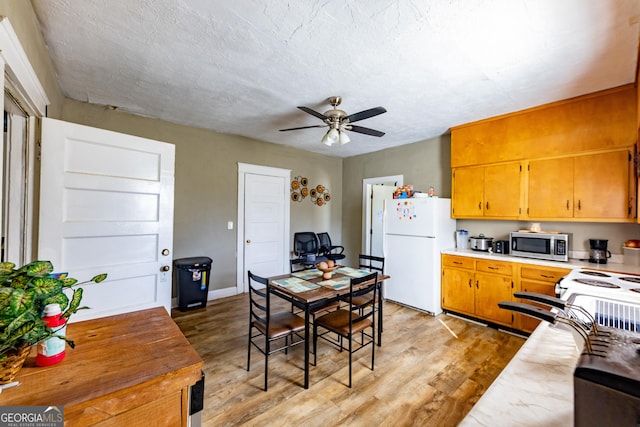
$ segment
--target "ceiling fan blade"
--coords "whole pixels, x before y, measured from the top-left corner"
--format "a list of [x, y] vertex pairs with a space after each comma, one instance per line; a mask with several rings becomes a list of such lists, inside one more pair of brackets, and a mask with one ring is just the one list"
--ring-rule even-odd
[[327, 117], [323, 114], [313, 110], [307, 107], [302, 106], [298, 106], [299, 109], [307, 113], [323, 120], [327, 119]]
[[387, 110], [383, 107], [377, 107], [366, 110], [346, 116], [345, 120], [347, 120], [351, 123], [366, 119], [386, 112]]
[[311, 128], [316, 128], [325, 127], [328, 125], [314, 125], [310, 126], [307, 126], [291, 128], [284, 129], [280, 129], [280, 131], [287, 131], [304, 129]]
[[360, 133], [372, 136], [381, 137], [385, 135], [385, 132], [383, 132], [376, 130], [360, 126], [354, 125], [349, 125], [348, 131], [349, 130], [350, 130], [354, 132]]

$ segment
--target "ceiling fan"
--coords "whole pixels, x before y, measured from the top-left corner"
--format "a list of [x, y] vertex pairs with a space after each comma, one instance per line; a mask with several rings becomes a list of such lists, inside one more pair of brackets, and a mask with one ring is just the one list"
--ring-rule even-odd
[[335, 96], [328, 99], [329, 104], [334, 108], [327, 111], [323, 114], [303, 106], [298, 106], [297, 108], [322, 120], [324, 125], [316, 125], [282, 129], [279, 131], [287, 131], [311, 128], [329, 127], [328, 131], [323, 137], [321, 141], [325, 145], [330, 146], [334, 143], [338, 142], [342, 144], [348, 143], [350, 139], [344, 131], [351, 131], [377, 137], [381, 137], [386, 134], [380, 131], [352, 124], [352, 123], [385, 113], [387, 110], [382, 107], [377, 107], [373, 108], [349, 115], [344, 111], [337, 109], [342, 100], [340, 96]]

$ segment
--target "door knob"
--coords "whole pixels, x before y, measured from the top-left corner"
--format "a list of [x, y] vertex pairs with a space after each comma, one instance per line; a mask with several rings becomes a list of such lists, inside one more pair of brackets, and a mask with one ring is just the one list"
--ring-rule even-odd
[[166, 272], [170, 270], [170, 267], [167, 265], [163, 265], [165, 266], [162, 266], [160, 270], [163, 272]]

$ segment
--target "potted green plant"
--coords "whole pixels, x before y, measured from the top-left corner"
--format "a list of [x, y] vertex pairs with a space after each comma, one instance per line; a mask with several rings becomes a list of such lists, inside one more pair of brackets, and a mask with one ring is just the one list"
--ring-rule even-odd
[[[62, 310], [62, 317], [67, 320], [72, 314], [87, 307], [80, 307], [83, 289], [76, 286], [92, 282], [99, 283], [106, 279], [107, 274], [100, 274], [87, 281], [78, 283], [77, 279], [60, 275], [54, 275], [54, 267], [50, 261], [35, 261], [18, 268], [11, 262], [0, 262], [0, 384], [11, 381], [21, 366], [29, 352], [31, 345], [51, 337], [57, 337], [66, 341], [72, 349], [75, 345], [71, 339], [59, 336], [41, 320], [43, 309], [47, 304], [58, 303]], [[19, 363], [17, 369], [14, 363]]]

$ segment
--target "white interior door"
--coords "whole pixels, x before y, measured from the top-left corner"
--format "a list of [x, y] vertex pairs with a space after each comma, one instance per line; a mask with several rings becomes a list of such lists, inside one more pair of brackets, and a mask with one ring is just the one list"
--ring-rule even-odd
[[170, 312], [171, 304], [171, 271], [161, 271], [163, 266], [172, 267], [174, 166], [175, 147], [171, 144], [45, 118], [42, 124], [42, 149], [38, 257], [52, 262], [57, 272], [65, 272], [81, 281], [100, 273], [108, 273], [105, 283], [84, 285], [83, 305], [89, 306], [90, 310], [81, 310], [72, 319], [77, 321], [134, 311], [162, 305]]
[[289, 190], [290, 170], [241, 164], [239, 172], [239, 228], [238, 232], [240, 253], [238, 267], [239, 272], [238, 283], [243, 283], [242, 292], [248, 292], [248, 287], [246, 283], [247, 271], [265, 277], [277, 275], [288, 271], [289, 249]]

